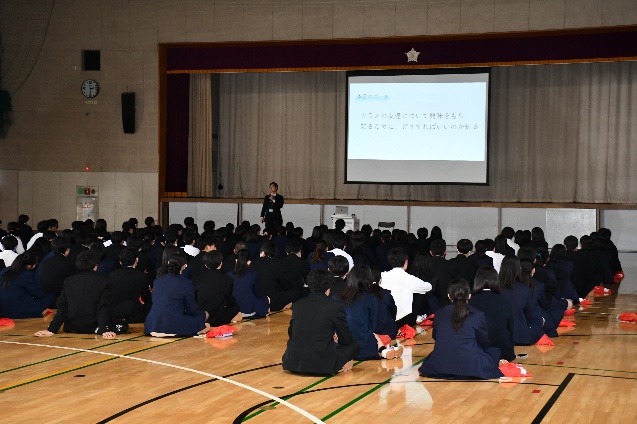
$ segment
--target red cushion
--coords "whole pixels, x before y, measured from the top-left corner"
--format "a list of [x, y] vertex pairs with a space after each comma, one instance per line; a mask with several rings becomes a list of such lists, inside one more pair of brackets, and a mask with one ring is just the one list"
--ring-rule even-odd
[[505, 377], [532, 377], [532, 375], [525, 370], [521, 365], [510, 362], [499, 366], [500, 371], [504, 374]]
[[541, 345], [554, 346], [554, 344], [549, 337], [545, 334], [536, 342], [536, 345]]
[[623, 313], [618, 316], [619, 321], [626, 322], [630, 322], [632, 323], [637, 322], [637, 313], [633, 312], [629, 312], [627, 313]]
[[232, 335], [237, 329], [236, 327], [227, 325], [223, 325], [221, 326], [212, 328], [206, 335], [206, 337], [211, 338], [217, 337], [232, 336]]
[[397, 338], [401, 338], [408, 339], [414, 338], [416, 334], [416, 330], [407, 324], [406, 324], [400, 328], [398, 332]]

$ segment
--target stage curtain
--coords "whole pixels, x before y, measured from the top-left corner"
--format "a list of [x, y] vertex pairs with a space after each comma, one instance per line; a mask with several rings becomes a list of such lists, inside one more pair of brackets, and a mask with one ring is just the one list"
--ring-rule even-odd
[[211, 74], [192, 74], [190, 78], [190, 111], [188, 145], [188, 196], [193, 197], [213, 197], [213, 191], [213, 116], [212, 87]]
[[491, 91], [489, 186], [451, 185], [412, 185], [344, 184], [346, 81], [345, 72], [266, 73], [221, 74], [220, 137], [225, 141], [220, 153], [225, 185], [224, 196], [244, 198], [260, 197], [266, 192], [270, 181], [278, 181], [280, 193], [290, 198], [309, 199], [334, 199], [502, 202], [550, 202], [635, 203], [637, 198], [637, 65], [633, 62], [497, 67], [492, 68]]

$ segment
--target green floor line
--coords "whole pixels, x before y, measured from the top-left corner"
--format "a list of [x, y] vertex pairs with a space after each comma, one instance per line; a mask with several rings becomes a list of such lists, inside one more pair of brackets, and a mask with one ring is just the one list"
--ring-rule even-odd
[[[391, 382], [391, 380], [396, 376], [392, 376], [371, 389], [364, 393], [322, 418], [323, 421], [326, 421], [349, 407], [381, 388], [385, 385]], [[420, 364], [426, 358], [424, 358], [411, 365], [410, 369]]]
[[[110, 358], [98, 361], [90, 364], [77, 367], [64, 371], [63, 371], [40, 378], [11, 386], [2, 389], [2, 393], [3, 392], [37, 382], [41, 381], [61, 375], [62, 375], [82, 369], [114, 360], [121, 358], [115, 357], [110, 357]], [[151, 346], [134, 351], [122, 356], [128, 356], [163, 346], [177, 342], [188, 338], [181, 338], [165, 343], [159, 345]], [[84, 352], [78, 352], [81, 353], [86, 353]]]
[[[59, 356], [36, 362], [31, 363], [10, 369], [5, 370], [0, 372], [2, 374], [13, 371], [25, 368], [44, 363], [63, 358], [71, 356], [86, 352], [74, 352]], [[98, 349], [127, 341], [134, 339], [138, 337], [142, 337], [142, 335], [127, 339], [123, 339], [113, 342], [91, 348], [85, 350], [93, 350]]]
[[[310, 385], [303, 388], [291, 395], [280, 398], [286, 401], [324, 382], [334, 377], [332, 374], [332, 376], [328, 376], [322, 379], [315, 382]], [[242, 422], [244, 422], [264, 412], [264, 409], [259, 411], [245, 417]], [[276, 407], [280, 403], [275, 402], [268, 407]], [[364, 361], [358, 361], [352, 366], [356, 366]]]

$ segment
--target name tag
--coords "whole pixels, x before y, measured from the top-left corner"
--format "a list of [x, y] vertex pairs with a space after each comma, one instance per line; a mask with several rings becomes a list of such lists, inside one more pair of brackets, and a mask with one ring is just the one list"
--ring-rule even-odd
[[271, 213], [273, 212], [273, 209], [271, 209], [267, 210]]

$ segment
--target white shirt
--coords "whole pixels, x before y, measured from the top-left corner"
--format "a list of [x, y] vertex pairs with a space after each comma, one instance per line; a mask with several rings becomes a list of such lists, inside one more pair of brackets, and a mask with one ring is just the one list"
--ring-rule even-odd
[[516, 256], [520, 247], [519, 245], [515, 243], [512, 239], [508, 239], [507, 237], [507, 242], [508, 246], [514, 249], [515, 253]]
[[185, 245], [183, 248], [184, 252], [188, 254], [189, 255], [194, 257], [198, 255], [200, 251], [199, 249], [191, 245]]
[[[18, 253], [16, 254], [21, 254], [25, 252], [25, 250], [21, 239], [11, 234], [8, 234], [6, 237], [10, 236], [16, 238], [18, 241], [17, 248], [16, 246], [15, 251]], [[4, 251], [5, 250], [1, 243], [0, 244], [0, 251]], [[6, 265], [7, 267], [10, 265]]]
[[27, 244], [26, 250], [27, 248], [27, 250], [31, 248], [36, 240], [44, 235], [40, 231], [32, 236]]
[[499, 274], [502, 261], [504, 259], [504, 255], [497, 253], [493, 251], [486, 251], [485, 254], [493, 259], [493, 266], [494, 268], [498, 273]]
[[413, 294], [417, 293], [424, 294], [432, 290], [432, 285], [408, 273], [401, 268], [397, 268], [381, 273], [381, 281], [380, 286], [390, 291], [394, 299], [397, 309], [396, 320], [400, 319], [412, 312]]
[[15, 259], [18, 255], [17, 253], [11, 250], [7, 250], [0, 252], [0, 257], [4, 262], [6, 267], [10, 267]]
[[348, 261], [349, 265], [349, 272], [353, 268], [354, 264], [353, 258], [348, 253], [341, 249], [335, 248], [329, 251], [334, 254], [336, 256], [341, 256], [345, 257]]

